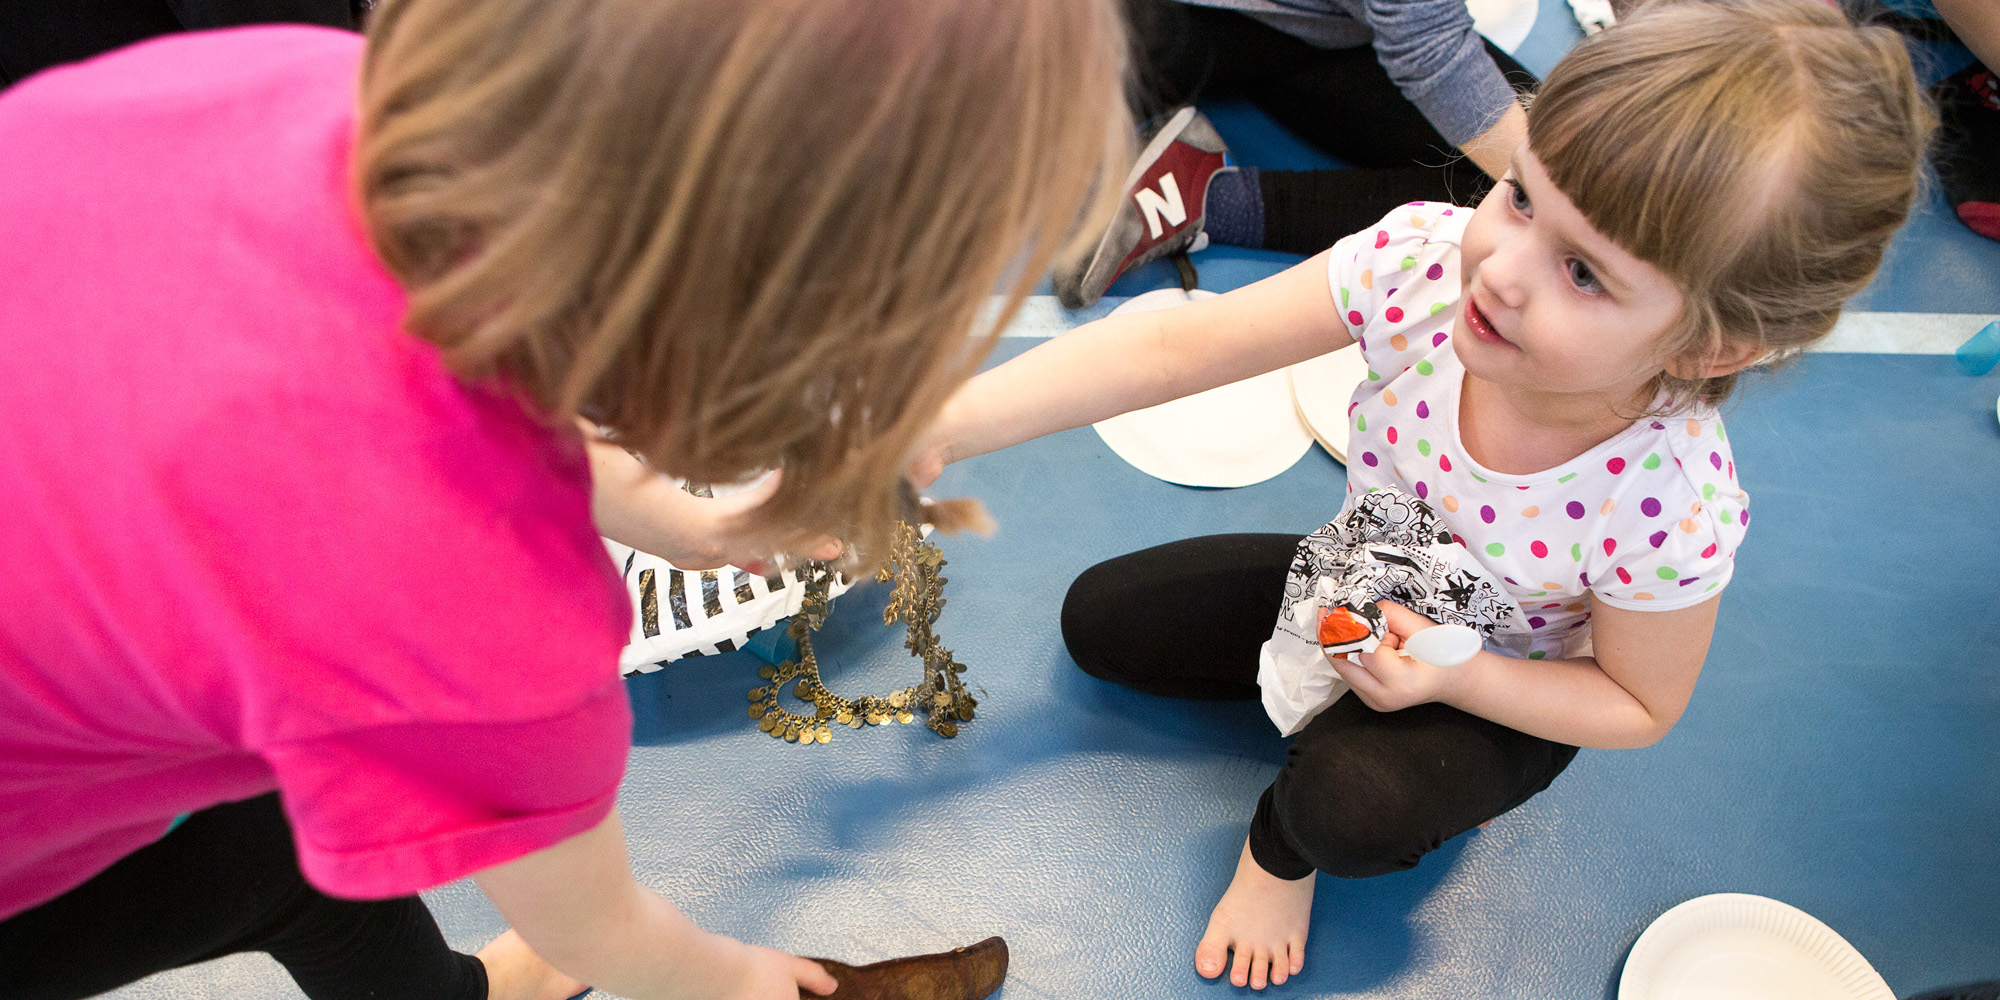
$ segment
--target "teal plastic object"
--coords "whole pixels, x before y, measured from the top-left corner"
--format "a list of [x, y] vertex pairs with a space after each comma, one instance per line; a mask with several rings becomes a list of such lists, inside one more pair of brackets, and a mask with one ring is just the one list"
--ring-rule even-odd
[[1967, 374], [1973, 376], [1982, 376], [1993, 370], [2000, 361], [2000, 320], [1987, 325], [1955, 350], [1955, 359], [1959, 367]]
[[752, 636], [741, 648], [765, 663], [775, 665], [797, 656], [797, 640], [790, 638], [787, 629], [791, 620], [788, 616]]

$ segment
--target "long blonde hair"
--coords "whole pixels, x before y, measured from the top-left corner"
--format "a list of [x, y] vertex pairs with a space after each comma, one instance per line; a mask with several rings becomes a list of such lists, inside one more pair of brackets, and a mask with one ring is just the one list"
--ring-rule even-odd
[[828, 530], [879, 553], [897, 509], [900, 473], [914, 442], [1054, 259], [1111, 212], [1132, 139], [1123, 99], [1126, 42], [1116, 0], [390, 0], [370, 23], [354, 184], [373, 246], [410, 293], [409, 329], [439, 345], [462, 377], [502, 377], [556, 419], [583, 413], [662, 472], [719, 483], [780, 466], [786, 478], [752, 525], [780, 546]]
[[[1529, 145], [1555, 182], [1600, 232], [1668, 275], [1686, 296], [1686, 307], [1664, 345], [1670, 357], [1696, 363], [1726, 342], [1749, 345], [1772, 363], [1794, 355], [1830, 331], [1844, 302], [1866, 285], [1919, 190], [1923, 158], [1935, 122], [1899, 36], [1884, 27], [1857, 28], [1822, 0], [1650, 0], [1622, 23], [1583, 42], [1555, 67], [1529, 106]], [[1654, 387], [1667, 392], [1670, 410], [1695, 402], [1715, 405], [1730, 396], [1738, 377], [1699, 378], [1662, 374]]]

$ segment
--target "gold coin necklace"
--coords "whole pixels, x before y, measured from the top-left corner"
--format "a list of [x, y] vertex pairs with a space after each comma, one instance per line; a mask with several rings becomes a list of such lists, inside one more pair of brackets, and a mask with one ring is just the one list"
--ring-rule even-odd
[[[977, 703], [961, 682], [965, 665], [954, 660], [950, 650], [943, 648], [932, 628], [946, 603], [942, 595], [944, 557], [913, 523], [904, 520], [893, 531], [888, 564], [876, 572], [878, 582], [896, 581], [883, 617], [885, 626], [901, 621], [907, 626], [906, 648], [923, 663], [923, 681], [884, 696], [868, 695], [849, 700], [824, 686], [812, 640], [830, 610], [829, 591], [835, 572], [830, 562], [808, 562], [800, 574], [806, 581], [805, 599], [786, 631], [798, 644], [798, 658], [760, 668], [759, 675], [770, 683], [750, 690], [748, 715], [770, 736], [801, 745], [830, 743], [832, 725], [844, 725], [854, 729], [891, 722], [912, 723], [919, 708], [927, 714], [926, 726], [946, 738], [955, 737], [959, 723], [973, 720]], [[795, 681], [794, 696], [815, 706], [811, 716], [778, 707], [780, 688]]]

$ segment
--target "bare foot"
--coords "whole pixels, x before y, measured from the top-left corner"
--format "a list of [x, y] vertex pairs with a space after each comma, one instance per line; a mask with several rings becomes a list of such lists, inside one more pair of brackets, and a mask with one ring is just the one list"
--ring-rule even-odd
[[565, 1000], [587, 989], [588, 985], [562, 973], [547, 963], [514, 930], [509, 929], [478, 952], [477, 956], [487, 969], [489, 1000]]
[[1283, 880], [1266, 872], [1254, 860], [1246, 840], [1233, 881], [1212, 912], [1208, 925], [1196, 952], [1196, 969], [1203, 977], [1214, 978], [1222, 973], [1228, 952], [1235, 952], [1230, 968], [1230, 981], [1235, 985], [1262, 989], [1268, 984], [1281, 984], [1302, 970], [1316, 873], [1299, 880]]

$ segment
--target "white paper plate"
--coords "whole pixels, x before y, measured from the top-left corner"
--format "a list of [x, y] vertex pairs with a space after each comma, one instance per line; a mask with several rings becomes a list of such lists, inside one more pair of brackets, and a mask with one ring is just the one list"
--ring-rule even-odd
[[1357, 346], [1350, 345], [1340, 350], [1291, 366], [1287, 371], [1295, 408], [1312, 435], [1327, 451], [1344, 464], [1350, 429], [1347, 411], [1356, 387], [1367, 375], [1368, 367]]
[[[1204, 487], [1242, 487], [1269, 479], [1289, 469], [1312, 445], [1313, 439], [1294, 409], [1285, 370], [1278, 370], [1160, 405], [1128, 413], [1094, 424], [1095, 431], [1117, 455], [1144, 473], [1172, 483]], [[1213, 292], [1164, 289], [1137, 295], [1113, 311], [1112, 315], [1173, 307], [1213, 296]]]
[[1762, 896], [1724, 892], [1690, 899], [1661, 915], [1637, 940], [1629, 953], [1620, 982], [1619, 1000], [1895, 1000], [1895, 995], [1862, 955], [1834, 930], [1802, 910]]
[[1501, 49], [1512, 56], [1532, 30], [1538, 11], [1538, 3], [1534, 0], [1467, 0], [1467, 7], [1474, 19], [1475, 29]]

